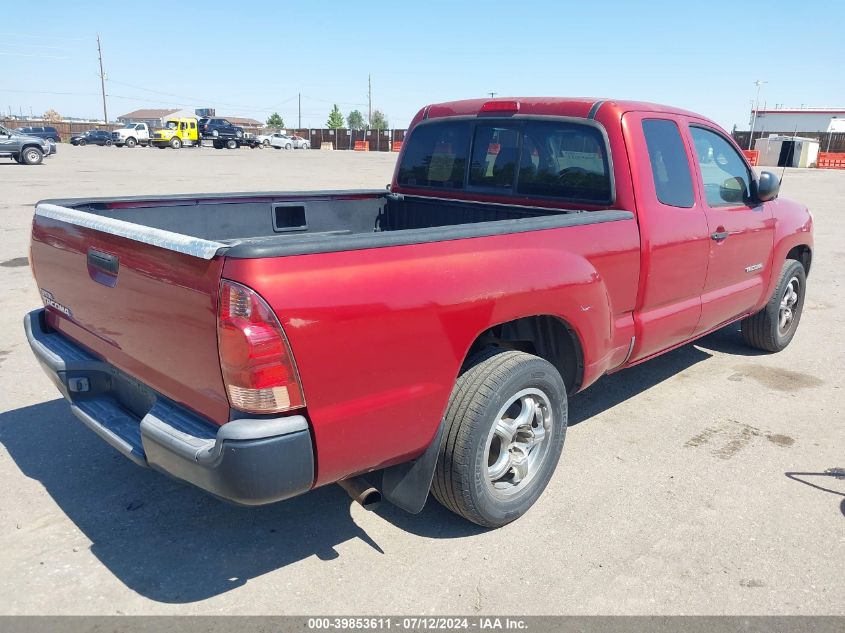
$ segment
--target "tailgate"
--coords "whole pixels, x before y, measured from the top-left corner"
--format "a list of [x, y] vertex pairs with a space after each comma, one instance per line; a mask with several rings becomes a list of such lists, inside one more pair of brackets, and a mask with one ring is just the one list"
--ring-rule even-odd
[[47, 310], [47, 324], [129, 375], [175, 401], [220, 424], [229, 420], [229, 407], [221, 375], [217, 346], [216, 321], [219, 284], [224, 258], [215, 254], [219, 244], [48, 204], [39, 204], [34, 218], [30, 262]]

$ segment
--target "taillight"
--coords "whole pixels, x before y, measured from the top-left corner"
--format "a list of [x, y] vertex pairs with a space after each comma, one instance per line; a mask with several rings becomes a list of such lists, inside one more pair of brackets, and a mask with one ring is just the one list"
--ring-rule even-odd
[[230, 404], [232, 408], [251, 413], [277, 413], [303, 407], [305, 403], [297, 369], [289, 344], [277, 318], [265, 301], [255, 292], [246, 286], [227, 280], [221, 280], [218, 316], [218, 345], [222, 373]]

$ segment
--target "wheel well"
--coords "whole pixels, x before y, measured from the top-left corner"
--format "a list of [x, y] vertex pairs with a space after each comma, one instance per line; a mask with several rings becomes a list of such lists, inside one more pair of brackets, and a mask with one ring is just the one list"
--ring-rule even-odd
[[466, 358], [468, 359], [489, 346], [522, 351], [541, 357], [554, 365], [559, 371], [569, 394], [577, 392], [582, 381], [584, 364], [582, 348], [577, 336], [573, 329], [559, 318], [549, 315], [538, 315], [518, 319], [493, 326], [480, 334], [472, 344]]
[[805, 270], [805, 274], [809, 275], [812, 258], [812, 253], [810, 249], [807, 245], [799, 245], [792, 248], [786, 255], [786, 259], [792, 259], [800, 262]]

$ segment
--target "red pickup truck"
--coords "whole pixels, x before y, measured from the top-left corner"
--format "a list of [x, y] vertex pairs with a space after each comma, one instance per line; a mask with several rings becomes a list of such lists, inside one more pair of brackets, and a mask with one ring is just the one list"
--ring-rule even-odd
[[[730, 137], [714, 123], [692, 112], [645, 103], [590, 99], [528, 98], [461, 101], [426, 106], [414, 118], [388, 190], [51, 200], [37, 203], [33, 225], [30, 260], [45, 305], [24, 318], [33, 351], [78, 418], [126, 456], [235, 503], [253, 505], [277, 501], [338, 481], [366, 502], [378, 494], [412, 513], [421, 510], [430, 490], [444, 506], [483, 526], [500, 526], [520, 516], [540, 497], [559, 459], [567, 426], [567, 398], [611, 372], [632, 366], [738, 320], [746, 343], [774, 353], [789, 344], [800, 320], [813, 247], [812, 218], [805, 206], [778, 197], [779, 181], [771, 172], [756, 175]], [[378, 493], [361, 482], [369, 472]]]

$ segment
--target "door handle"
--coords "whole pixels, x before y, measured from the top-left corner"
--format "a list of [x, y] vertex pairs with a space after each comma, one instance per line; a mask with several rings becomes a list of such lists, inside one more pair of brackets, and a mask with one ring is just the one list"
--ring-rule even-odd
[[87, 256], [87, 266], [90, 277], [95, 281], [108, 287], [114, 287], [117, 282], [117, 278], [119, 270], [119, 260], [117, 256], [103, 252], [93, 248], [89, 248]]
[[729, 231], [718, 231], [711, 234], [711, 239], [718, 242], [723, 241], [729, 237]]

